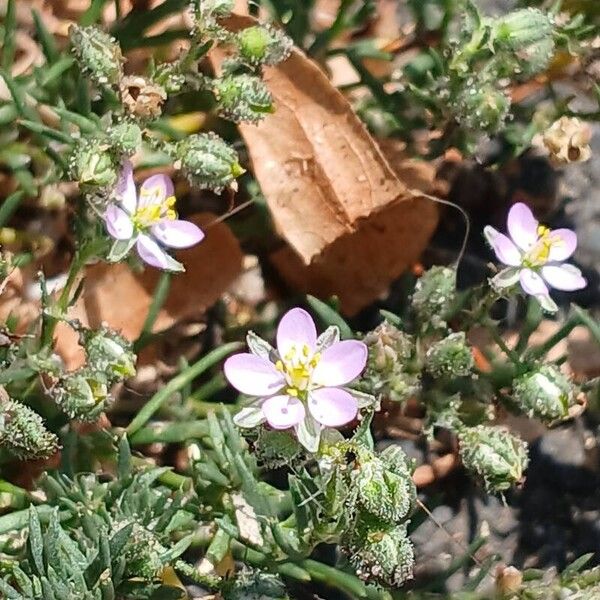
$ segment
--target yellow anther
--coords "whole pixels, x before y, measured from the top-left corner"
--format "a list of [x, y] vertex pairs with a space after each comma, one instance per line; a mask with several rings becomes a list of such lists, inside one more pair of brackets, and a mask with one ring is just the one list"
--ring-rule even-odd
[[283, 362], [280, 360], [278, 360], [275, 364], [276, 369], [281, 372], [285, 371]]
[[287, 388], [286, 393], [291, 396], [294, 397], [298, 397], [298, 391], [296, 388], [290, 387], [291, 388]]
[[170, 209], [166, 211], [166, 215], [167, 219], [171, 220], [175, 220], [177, 215], [175, 211], [172, 209]]
[[309, 345], [304, 344], [302, 350], [303, 355], [306, 357], [308, 357], [310, 353], [310, 348], [307, 346]]
[[542, 238], [546, 236], [550, 233], [550, 229], [549, 228], [545, 226], [540, 224], [539, 226], [538, 224], [537, 231], [538, 237]]
[[175, 206], [176, 202], [176, 198], [174, 196], [170, 196], [166, 199], [165, 203], [168, 208], [172, 208]]

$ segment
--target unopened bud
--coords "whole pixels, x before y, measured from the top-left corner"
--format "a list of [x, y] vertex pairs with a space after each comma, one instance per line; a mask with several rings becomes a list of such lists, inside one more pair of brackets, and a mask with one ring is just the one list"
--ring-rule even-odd
[[524, 441], [505, 430], [497, 427], [480, 425], [475, 427], [468, 427], [459, 433], [460, 451], [461, 458], [466, 468], [478, 476], [483, 482], [487, 491], [494, 493], [505, 491], [521, 480], [528, 463], [527, 445]]
[[288, 57], [292, 49], [293, 43], [289, 37], [279, 30], [270, 26], [256, 25], [244, 29], [237, 34], [236, 39], [239, 51], [240, 57], [243, 61], [252, 66], [265, 65], [273, 65], [282, 61]]
[[53, 395], [58, 406], [72, 418], [84, 421], [94, 421], [100, 413], [104, 411], [111, 399], [108, 392], [108, 381], [104, 374], [85, 368], [76, 371], [65, 374], [52, 390]]
[[425, 272], [417, 281], [412, 299], [412, 305], [421, 321], [426, 322], [435, 328], [445, 326], [445, 316], [455, 299], [456, 295], [456, 270], [441, 266], [434, 266]]
[[547, 421], [552, 421], [566, 417], [574, 396], [572, 386], [569, 380], [557, 367], [548, 364], [541, 367], [516, 379], [513, 383], [513, 397], [521, 409], [530, 416]]
[[453, 377], [463, 377], [469, 375], [473, 369], [474, 363], [472, 352], [466, 341], [466, 337], [464, 332], [457, 332], [449, 335], [445, 338], [435, 343], [427, 350], [425, 358], [425, 365], [430, 374], [436, 377], [450, 376]]
[[502, 16], [490, 20], [492, 41], [496, 46], [516, 52], [526, 47], [548, 39], [552, 39], [554, 24], [552, 18], [547, 12], [534, 8], [528, 8], [514, 11]]
[[475, 83], [466, 86], [459, 91], [452, 105], [456, 119], [462, 127], [475, 131], [482, 131], [490, 133], [495, 133], [501, 128], [509, 114], [510, 104], [510, 98], [505, 93], [489, 83]]
[[519, 592], [523, 582], [523, 573], [518, 569], [512, 566], [508, 566], [506, 567], [499, 567], [496, 572], [496, 588], [501, 597], [510, 597]]
[[258, 122], [273, 110], [272, 103], [272, 97], [267, 87], [258, 77], [247, 74], [240, 74], [225, 77], [215, 82], [215, 92], [219, 105], [219, 114], [224, 117], [235, 122]]
[[109, 187], [115, 184], [117, 180], [119, 168], [118, 163], [112, 153], [110, 144], [106, 140], [88, 139], [82, 139], [76, 146], [71, 155], [69, 164], [73, 179], [77, 181], [82, 185], [87, 186]]
[[132, 351], [132, 346], [126, 339], [114, 331], [104, 327], [97, 330], [89, 330], [85, 329], [80, 332], [81, 343], [85, 350], [88, 364], [95, 370], [104, 372], [110, 383], [135, 375], [136, 371], [135, 366], [137, 357]]
[[90, 74], [98, 84], [107, 85], [116, 85], [122, 76], [122, 65], [124, 61], [120, 47], [115, 39], [105, 32], [94, 26], [86, 27], [81, 27], [77, 25], [70, 25], [69, 34], [72, 47], [78, 62], [82, 69]]

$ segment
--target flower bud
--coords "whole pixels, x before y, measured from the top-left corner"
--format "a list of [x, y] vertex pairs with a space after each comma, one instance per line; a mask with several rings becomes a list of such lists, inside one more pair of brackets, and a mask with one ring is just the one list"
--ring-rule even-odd
[[121, 101], [128, 113], [141, 119], [155, 119], [161, 116], [162, 111], [162, 107], [167, 97], [165, 90], [159, 85], [152, 81], [142, 76], [133, 75], [123, 77], [119, 85]]
[[444, 317], [455, 300], [456, 290], [456, 270], [441, 266], [434, 266], [425, 272], [419, 279], [416, 284], [412, 299], [412, 305], [421, 321], [430, 323], [434, 328], [445, 327]]
[[273, 110], [272, 103], [272, 97], [266, 86], [258, 77], [247, 74], [241, 74], [228, 76], [215, 81], [215, 92], [219, 105], [219, 114], [224, 117], [235, 122], [245, 121], [250, 122], [258, 122]]
[[140, 128], [136, 123], [126, 121], [113, 125], [108, 131], [108, 136], [114, 148], [118, 150], [122, 154], [129, 156], [133, 155], [142, 146], [142, 132]]
[[70, 25], [69, 35], [73, 51], [80, 66], [84, 71], [88, 72], [97, 83], [103, 85], [116, 85], [122, 76], [122, 65], [124, 61], [120, 47], [115, 39], [95, 26], [83, 27], [76, 25]]
[[510, 99], [506, 94], [489, 83], [474, 82], [460, 90], [452, 104], [455, 118], [462, 127], [475, 131], [482, 131], [490, 133], [495, 133], [501, 128], [509, 114], [510, 104]]
[[466, 337], [464, 332], [457, 332], [449, 335], [443, 339], [435, 343], [427, 350], [425, 358], [425, 365], [428, 372], [435, 377], [451, 376], [452, 377], [463, 377], [470, 374], [474, 365], [474, 361], [471, 349], [467, 344]]
[[556, 367], [552, 365], [543, 365], [536, 370], [526, 374], [513, 381], [513, 397], [521, 409], [530, 416], [534, 416], [545, 421], [552, 421], [563, 418], [567, 415], [574, 396], [572, 386], [568, 378]]
[[112, 153], [110, 144], [105, 141], [96, 139], [81, 139], [74, 149], [71, 155], [69, 164], [73, 179], [77, 181], [82, 185], [105, 187], [111, 186], [115, 184], [118, 176], [119, 166]]
[[355, 570], [358, 577], [366, 581], [374, 580], [385, 585], [398, 586], [413, 576], [414, 556], [413, 548], [406, 531], [406, 525], [392, 525], [372, 519], [359, 519], [349, 542], [344, 546], [344, 550], [349, 556], [349, 561]]
[[76, 371], [65, 374], [59, 381], [52, 391], [56, 403], [62, 410], [72, 418], [84, 421], [94, 421], [111, 400], [108, 391], [108, 380], [102, 373], [96, 372], [84, 367]]
[[89, 330], [85, 329], [80, 332], [80, 342], [86, 351], [88, 365], [95, 370], [103, 372], [110, 383], [134, 376], [136, 372], [135, 366], [137, 358], [133, 352], [131, 344], [119, 334], [107, 328], [102, 328], [98, 330]]
[[547, 12], [534, 8], [528, 8], [514, 11], [502, 16], [490, 20], [492, 41], [496, 47], [516, 52], [526, 47], [549, 39], [552, 40], [554, 25], [552, 18]]
[[206, 189], [211, 189], [216, 192], [220, 192], [223, 188], [231, 184], [237, 177], [243, 173], [244, 169], [240, 166], [238, 156], [234, 149], [218, 136], [212, 133], [190, 135], [175, 146], [175, 157], [178, 162], [179, 167], [185, 174], [192, 185]]
[[289, 600], [289, 597], [286, 593], [285, 586], [278, 575], [255, 569], [251, 569], [242, 566], [242, 570], [236, 573], [235, 581], [227, 594], [228, 600]]
[[45, 427], [43, 419], [34, 411], [26, 406], [9, 398], [3, 389], [0, 394], [0, 447], [5, 448], [19, 459], [35, 459], [46, 458], [58, 450], [58, 438]]
[[166, 550], [159, 542], [153, 534], [144, 527], [135, 523], [131, 534], [123, 550], [122, 555], [124, 559], [125, 571], [125, 576], [133, 578], [143, 578], [147, 580], [151, 580], [161, 575], [164, 569], [164, 565], [161, 556]]
[[279, 30], [269, 26], [255, 25], [242, 30], [237, 34], [236, 39], [241, 59], [246, 63], [252, 66], [265, 65], [274, 65], [286, 59], [289, 55], [292, 49], [293, 43], [289, 37]]
[[589, 125], [574, 117], [563, 116], [555, 122], [552, 125], [548, 130], [544, 132], [542, 138], [543, 144], [550, 154], [550, 158], [555, 162], [561, 164], [567, 164], [573, 162], [586, 162], [591, 156], [591, 149], [589, 145], [591, 138], [591, 130]]
[[478, 425], [480, 426], [466, 428], [459, 433], [460, 455], [465, 467], [481, 478], [487, 491], [493, 493], [505, 491], [521, 480], [528, 463], [527, 445], [524, 441], [505, 430], [497, 427]]
[[226, 17], [233, 11], [235, 4], [235, 0], [196, 0], [200, 11], [203, 16]]

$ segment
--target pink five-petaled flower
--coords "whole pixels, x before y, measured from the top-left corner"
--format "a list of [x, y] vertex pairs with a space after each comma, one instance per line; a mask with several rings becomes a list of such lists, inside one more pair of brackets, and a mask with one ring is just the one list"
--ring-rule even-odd
[[174, 259], [165, 251], [165, 247], [180, 249], [190, 247], [200, 242], [204, 237], [202, 230], [193, 223], [178, 219], [174, 208], [175, 204], [174, 187], [170, 178], [161, 174], [151, 176], [143, 182], [138, 196], [136, 190], [131, 162], [125, 161], [113, 195], [114, 200], [108, 207], [104, 215], [105, 224], [110, 235], [117, 240], [112, 259], [123, 257], [134, 244], [139, 255], [147, 264], [162, 269], [179, 271], [183, 269], [182, 265]]
[[278, 325], [276, 350], [256, 336], [249, 337], [251, 353], [241, 353], [228, 358], [224, 365], [225, 374], [230, 383], [240, 392], [257, 398], [253, 404], [241, 410], [233, 420], [241, 427], [253, 427], [265, 421], [273, 428], [279, 430], [294, 428], [299, 441], [310, 451], [315, 452], [318, 448], [322, 427], [339, 427], [352, 421], [358, 413], [358, 400], [343, 387], [359, 376], [365, 367], [367, 359], [367, 347], [363, 342], [353, 340], [339, 341], [339, 331], [332, 327], [318, 338], [314, 321], [304, 309], [294, 308], [285, 314]]
[[551, 312], [557, 311], [557, 307], [549, 294], [549, 288], [567, 291], [573, 291], [585, 287], [587, 283], [578, 268], [573, 265], [563, 262], [574, 253], [577, 245], [577, 237], [574, 231], [567, 229], [551, 230], [538, 222], [528, 207], [522, 203], [516, 203], [510, 209], [507, 221], [508, 237], [490, 226], [486, 226], [483, 233], [492, 247], [497, 257], [507, 268], [499, 272], [492, 280], [492, 284], [498, 288], [509, 287], [519, 282], [524, 292], [535, 297], [544, 309]]

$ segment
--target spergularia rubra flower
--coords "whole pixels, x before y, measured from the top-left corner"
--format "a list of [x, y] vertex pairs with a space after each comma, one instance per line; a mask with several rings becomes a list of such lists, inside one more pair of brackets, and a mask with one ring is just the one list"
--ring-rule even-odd
[[256, 397], [255, 401], [236, 415], [234, 421], [241, 427], [253, 427], [265, 421], [273, 428], [281, 430], [293, 428], [300, 442], [309, 450], [315, 452], [318, 448], [321, 430], [325, 427], [339, 427], [352, 421], [358, 413], [358, 400], [345, 386], [359, 376], [365, 367], [368, 353], [366, 345], [359, 341], [351, 340], [339, 341], [339, 331], [334, 326], [318, 337], [314, 321], [304, 309], [294, 308], [282, 317], [277, 330], [277, 349], [271, 346], [253, 334], [249, 336], [250, 353], [241, 353], [228, 358], [224, 366], [225, 375], [233, 387], [244, 394]]
[[538, 222], [528, 207], [522, 203], [516, 203], [511, 208], [508, 215], [507, 225], [509, 236], [503, 234], [490, 226], [485, 226], [484, 233], [500, 262], [507, 266], [492, 279], [492, 284], [498, 288], [510, 287], [518, 282], [525, 293], [536, 297], [545, 310], [552, 312], [557, 311], [557, 306], [551, 298], [548, 291], [552, 288], [565, 291], [573, 291], [585, 287], [587, 283], [578, 268], [565, 262], [575, 251], [577, 244], [577, 237], [574, 231], [567, 229], [551, 230]]
[[162, 269], [176, 271], [183, 270], [183, 266], [166, 252], [166, 248], [182, 249], [190, 247], [200, 242], [204, 237], [202, 230], [191, 222], [178, 219], [175, 207], [174, 187], [170, 178], [161, 174], [152, 176], [144, 181], [138, 194], [134, 183], [132, 163], [125, 162], [114, 192], [114, 200], [108, 207], [104, 215], [105, 224], [110, 235], [117, 241], [113, 247], [110, 258], [116, 260], [123, 258], [134, 245], [141, 259], [149, 265]]

